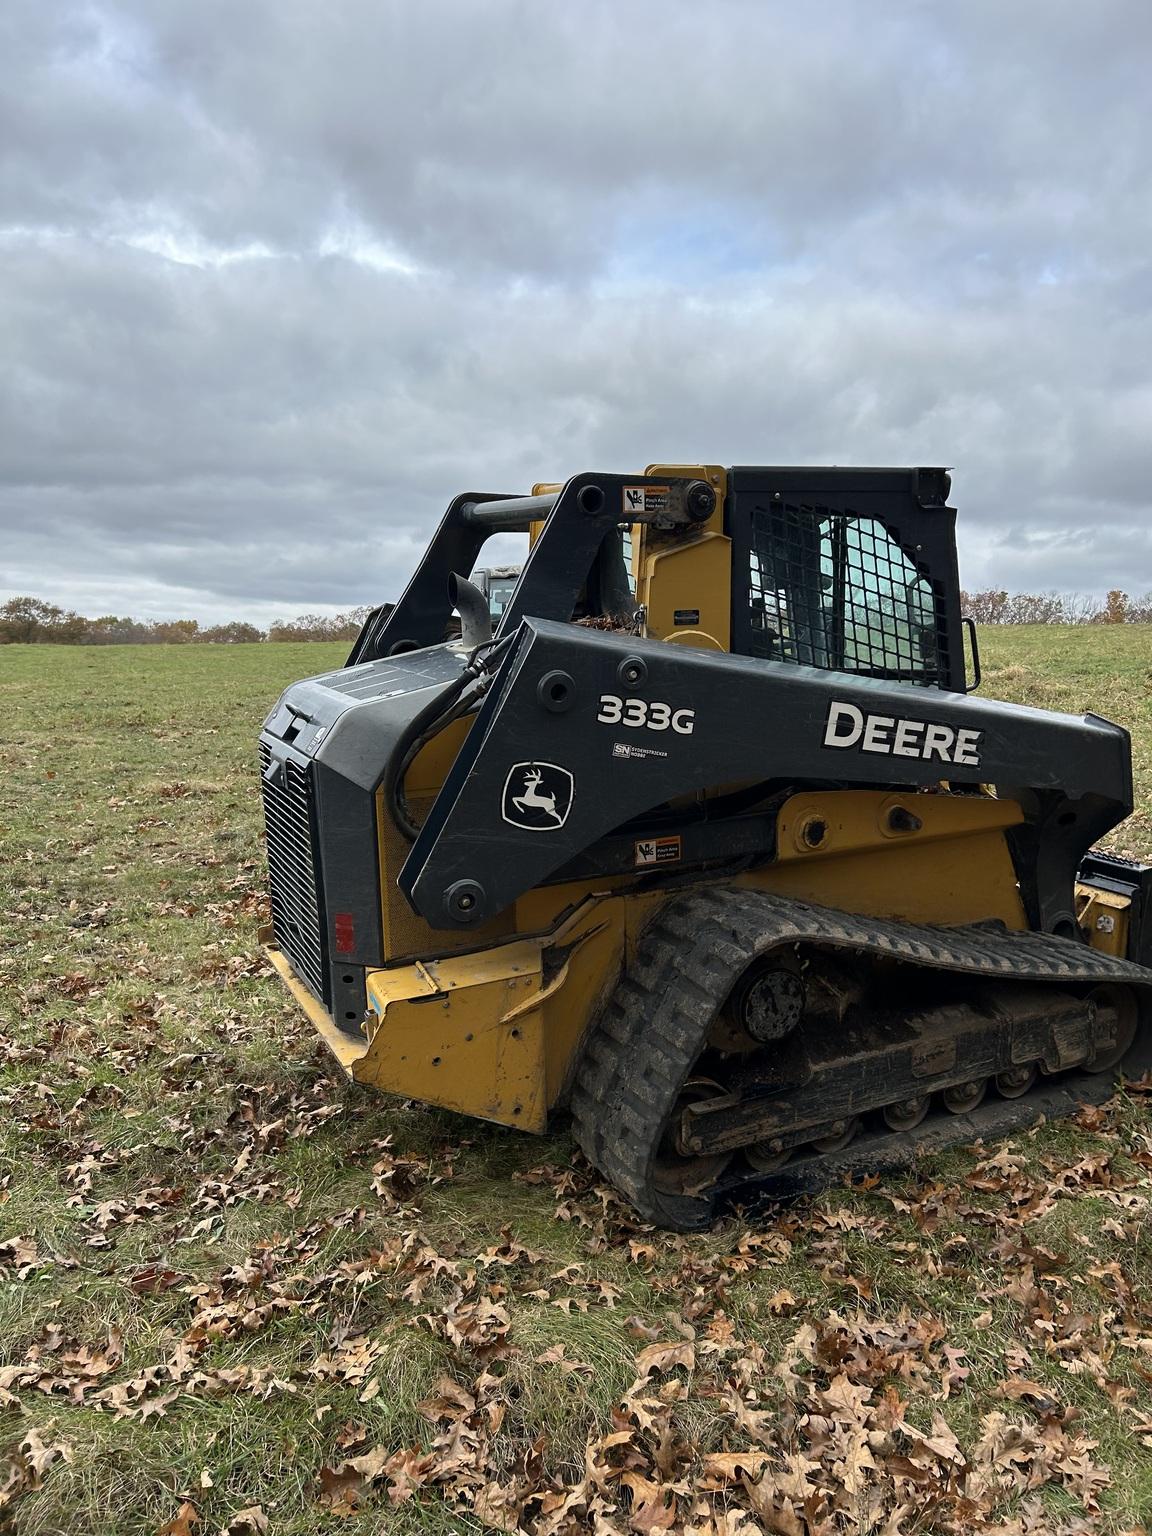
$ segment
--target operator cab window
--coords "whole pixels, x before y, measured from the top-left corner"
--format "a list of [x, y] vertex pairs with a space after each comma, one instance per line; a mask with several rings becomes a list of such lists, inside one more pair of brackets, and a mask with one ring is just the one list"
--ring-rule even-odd
[[489, 578], [488, 587], [489, 606], [494, 621], [497, 622], [502, 615], [514, 591], [519, 579], [519, 573], [513, 575]]
[[944, 632], [933, 584], [879, 519], [823, 508], [782, 503], [753, 508], [749, 596], [752, 612], [751, 655], [887, 679], [939, 686], [944, 682]]
[[632, 525], [625, 525], [620, 529], [621, 546], [630, 590], [634, 596], [636, 589], [636, 577], [634, 565], [635, 557], [635, 545]]

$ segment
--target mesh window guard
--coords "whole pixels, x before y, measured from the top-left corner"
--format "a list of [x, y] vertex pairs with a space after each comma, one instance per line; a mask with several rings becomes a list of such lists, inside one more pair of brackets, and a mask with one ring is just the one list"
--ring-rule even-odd
[[749, 598], [752, 610], [752, 655], [893, 680], [941, 686], [947, 677], [945, 620], [932, 583], [878, 519], [822, 507], [777, 503], [752, 508]]

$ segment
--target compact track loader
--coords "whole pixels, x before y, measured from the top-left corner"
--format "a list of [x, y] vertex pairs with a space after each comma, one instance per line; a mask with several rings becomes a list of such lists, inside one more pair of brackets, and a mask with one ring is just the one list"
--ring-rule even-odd
[[[267, 953], [346, 1071], [359, 1082], [536, 1133], [565, 1106], [583, 1151], [648, 1221], [688, 1231], [708, 1224], [719, 1204], [808, 1189], [1106, 1098], [1120, 1073], [1140, 1077], [1152, 1064], [1152, 869], [1089, 850], [1132, 810], [1129, 737], [1119, 725], [974, 698], [969, 687], [948, 475], [938, 469], [721, 468], [652, 466], [641, 476], [587, 473], [523, 496], [470, 493], [455, 497], [401, 600], [371, 614], [344, 669], [292, 685], [266, 720], [260, 740], [273, 918]], [[531, 551], [493, 629], [487, 599], [468, 579], [490, 534], [526, 529]]]

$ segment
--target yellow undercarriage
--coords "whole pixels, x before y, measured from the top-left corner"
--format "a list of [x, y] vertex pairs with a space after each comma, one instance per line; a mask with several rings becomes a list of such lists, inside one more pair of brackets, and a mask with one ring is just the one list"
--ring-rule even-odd
[[[267, 946], [269, 958], [342, 1066], [356, 1082], [530, 1131], [544, 1131], [550, 1110], [564, 1095], [581, 1040], [654, 913], [691, 882], [642, 890], [616, 877], [599, 885], [558, 885], [533, 892], [515, 907], [516, 937], [475, 949], [368, 971], [368, 1011], [357, 1036], [339, 1029], [276, 948]], [[736, 878], [733, 883], [851, 912], [929, 923], [965, 924], [996, 918], [1015, 930], [1027, 926], [1004, 833], [1024, 818], [1016, 802], [984, 796], [843, 791], [795, 795], [778, 814], [776, 860]], [[1081, 920], [1091, 941], [1109, 951], [1123, 942], [1127, 913], [1097, 910], [1095, 893], [1080, 893]]]

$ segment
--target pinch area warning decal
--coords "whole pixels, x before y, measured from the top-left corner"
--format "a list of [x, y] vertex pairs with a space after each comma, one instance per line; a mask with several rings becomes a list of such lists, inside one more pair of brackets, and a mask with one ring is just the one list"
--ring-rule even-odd
[[666, 836], [656, 838], [637, 840], [634, 845], [634, 863], [636, 867], [647, 867], [679, 862], [682, 856], [681, 838], [677, 836]]
[[647, 486], [625, 487], [623, 491], [623, 508], [625, 516], [641, 514], [660, 514], [667, 513], [669, 509], [670, 487], [666, 486]]

